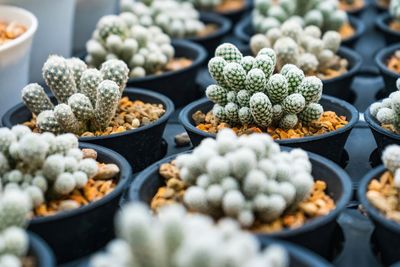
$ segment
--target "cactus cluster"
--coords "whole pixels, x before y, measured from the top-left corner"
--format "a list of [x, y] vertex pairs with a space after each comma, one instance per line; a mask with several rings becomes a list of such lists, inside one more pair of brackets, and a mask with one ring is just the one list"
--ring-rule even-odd
[[268, 134], [255, 134], [238, 136], [230, 129], [224, 129], [217, 134], [216, 140], [209, 138], [205, 140], [189, 154], [184, 154], [177, 157], [176, 162], [181, 178], [188, 186], [184, 196], [184, 203], [190, 210], [210, 215], [216, 218], [229, 217], [236, 219], [243, 227], [251, 227], [256, 222], [269, 223], [280, 217], [287, 209], [295, 209], [299, 203], [308, 197], [312, 189], [314, 182], [311, 172], [312, 166], [307, 153], [300, 149], [294, 149], [289, 152], [281, 151], [279, 146]]
[[400, 0], [391, 0], [390, 3], [389, 8], [389, 12], [392, 18], [396, 23], [400, 23]]
[[294, 128], [299, 121], [305, 125], [319, 119], [323, 112], [323, 108], [318, 102], [321, 97], [323, 84], [320, 79], [314, 76], [306, 77], [301, 69], [292, 64], [283, 65], [279, 73], [273, 74], [278, 59], [273, 49], [267, 48], [260, 50], [256, 57], [247, 56], [243, 57], [240, 51], [234, 45], [226, 43], [219, 46], [215, 52], [215, 57], [210, 60], [208, 66], [211, 75], [217, 83], [209, 86], [206, 90], [207, 97], [215, 103], [212, 113], [219, 121], [227, 123], [232, 126], [254, 124], [263, 128], [271, 126], [276, 126], [286, 129]]
[[396, 84], [398, 90], [390, 94], [388, 98], [386, 98], [381, 101], [374, 103], [370, 106], [369, 110], [372, 116], [378, 120], [383, 126], [389, 124], [393, 125], [396, 131], [400, 131], [400, 77]]
[[93, 131], [104, 130], [109, 124], [114, 117], [123, 91], [126, 85], [129, 70], [127, 66], [123, 61], [114, 59], [109, 60], [103, 63], [100, 70], [90, 68], [81, 60], [77, 58], [66, 59], [60, 56], [51, 55], [45, 63], [43, 67], [43, 77], [46, 83], [58, 101], [58, 105], [54, 106], [45, 92], [42, 86], [36, 83], [30, 84], [23, 88], [22, 93], [22, 98], [24, 103], [33, 114], [37, 115], [36, 120], [37, 126], [41, 132], [51, 132], [56, 134], [63, 133], [73, 133], [79, 135], [87, 131]]
[[347, 64], [347, 60], [342, 60], [336, 55], [341, 43], [341, 38], [340, 34], [334, 31], [326, 31], [323, 35], [318, 27], [314, 26], [308, 26], [303, 29], [297, 20], [288, 20], [282, 24], [279, 28], [270, 29], [266, 34], [256, 34], [251, 38], [250, 45], [253, 54], [257, 54], [264, 48], [271, 48], [275, 51], [277, 59], [277, 70], [279, 71], [286, 64], [294, 64], [304, 71], [305, 75], [312, 75], [337, 66], [337, 64]]
[[124, 61], [128, 66], [130, 70], [129, 77], [132, 78], [143, 77], [147, 75], [154, 74], [164, 69], [167, 64], [174, 56], [175, 51], [171, 43], [170, 37], [162, 32], [160, 28], [156, 26], [149, 26], [153, 23], [144, 23], [139, 21], [139, 17], [130, 12], [125, 12], [118, 15], [108, 15], [101, 18], [98, 23], [91, 39], [87, 42], [86, 47], [88, 54], [85, 61], [91, 66], [98, 67], [104, 62], [110, 59], [119, 59]]
[[209, 218], [203, 215], [187, 213], [183, 207], [178, 205], [164, 207], [156, 217], [151, 214], [148, 208], [142, 204], [134, 203], [124, 207], [117, 217], [117, 234], [118, 238], [109, 243], [105, 252], [95, 255], [90, 262], [91, 267], [115, 266], [122, 267], [208, 267], [216, 266], [247, 267], [261, 266], [266, 267], [288, 267], [288, 255], [284, 248], [278, 245], [272, 245], [260, 251], [257, 239], [249, 233], [242, 231], [234, 221], [228, 219], [222, 220], [216, 224]]
[[24, 228], [28, 213], [31, 209], [32, 204], [27, 194], [16, 188], [8, 188], [5, 190], [0, 190], [0, 245], [1, 243], [0, 252], [0, 266], [9, 267], [17, 267], [22, 266], [22, 262], [21, 258], [27, 254], [29, 246], [28, 236]]
[[324, 32], [330, 30], [338, 31], [342, 25], [348, 21], [347, 13], [339, 9], [337, 0], [255, 0], [255, 7], [253, 13], [253, 27], [257, 33], [264, 33], [273, 28], [277, 28], [281, 24], [289, 19], [294, 19], [304, 26], [314, 25], [321, 29]]
[[173, 38], [182, 38], [195, 36], [205, 28], [205, 24], [199, 19], [200, 15], [198, 11], [195, 9], [190, 1], [168, 0], [157, 0], [149, 1], [148, 5], [145, 3], [133, 0], [121, 0], [121, 11], [125, 12], [129, 12], [134, 15], [137, 21], [142, 25], [148, 27], [154, 25], [162, 29], [169, 36]]
[[[42, 134], [32, 133], [28, 127], [21, 125], [16, 125], [12, 129], [4, 128], [0, 128], [0, 185], [4, 190], [11, 189], [20, 189], [25, 192], [30, 196], [35, 207], [41, 204], [45, 201], [47, 196], [55, 195], [64, 195], [68, 194], [77, 188], [81, 188], [85, 186], [89, 178], [93, 176], [97, 173], [98, 169], [96, 161], [92, 159], [83, 159], [83, 154], [78, 145], [78, 140], [76, 136], [72, 134], [62, 134], [57, 136], [48, 132]], [[0, 223], [2, 220], [0, 207]]]

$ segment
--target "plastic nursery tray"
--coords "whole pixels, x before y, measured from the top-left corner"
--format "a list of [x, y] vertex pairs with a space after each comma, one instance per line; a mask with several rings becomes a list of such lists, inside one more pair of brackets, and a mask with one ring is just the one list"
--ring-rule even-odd
[[[341, 215], [338, 220], [340, 227], [337, 244], [335, 244], [335, 257], [331, 262], [333, 266], [348, 267], [360, 266], [365, 267], [379, 267], [383, 266], [373, 243], [372, 238], [374, 228], [371, 221], [358, 210], [359, 203], [354, 195], [353, 201], [349, 204], [347, 209]], [[374, 58], [376, 52], [385, 46], [384, 39], [375, 29], [375, 20], [377, 11], [372, 3], [364, 12], [361, 17], [366, 27], [366, 31], [364, 35], [356, 45], [355, 48], [362, 56], [364, 60], [362, 70], [356, 77], [351, 88], [354, 92], [354, 104], [360, 112], [364, 112], [367, 107], [378, 98], [376, 97], [384, 86], [383, 81], [379, 76], [378, 70], [375, 65]], [[351, 133], [345, 147], [348, 157], [344, 169], [351, 177], [353, 184], [353, 190], [357, 189], [360, 180], [372, 167], [380, 163], [379, 155], [375, 152], [376, 146], [374, 139], [370, 130], [361, 115], [360, 120]], [[184, 132], [184, 128], [179, 123], [177, 117], [178, 109], [168, 122], [163, 138], [168, 143], [166, 156], [171, 155], [191, 149], [191, 145], [179, 148], [175, 146], [174, 139], [174, 135]], [[63, 267], [86, 266], [88, 258], [62, 265]], [[225, 39], [230, 42], [238, 42], [230, 36]], [[366, 0], [371, 3], [375, 0]]]

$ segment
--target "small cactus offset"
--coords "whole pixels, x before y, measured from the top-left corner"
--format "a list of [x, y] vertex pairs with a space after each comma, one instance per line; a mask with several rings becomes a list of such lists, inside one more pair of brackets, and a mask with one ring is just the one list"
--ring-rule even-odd
[[[48, 132], [42, 134], [34, 133], [26, 126], [18, 125], [11, 129], [5, 128], [0, 128], [0, 183], [4, 190], [11, 189], [18, 189], [28, 194], [34, 207], [41, 205], [45, 200], [48, 193], [52, 194], [67, 195], [77, 188], [83, 187], [86, 183], [82, 184], [82, 181], [94, 176], [98, 172], [97, 162], [93, 159], [83, 159], [83, 155], [78, 146], [78, 138], [72, 134], [62, 134], [57, 136]], [[0, 203], [0, 225], [3, 220], [2, 208]], [[69, 107], [65, 103], [58, 106]]]
[[271, 267], [289, 267], [289, 256], [283, 247], [276, 245], [271, 245], [260, 251], [256, 238], [249, 233], [243, 231], [234, 221], [227, 219], [215, 223], [207, 217], [198, 214], [194, 215], [186, 212], [182, 206], [178, 205], [164, 207], [155, 218], [148, 208], [142, 204], [132, 203], [124, 207], [117, 217], [117, 238], [108, 244], [105, 251], [93, 256], [90, 261], [90, 267], [114, 266], [125, 267], [157, 267], [196, 267], [217, 266], [250, 267], [256, 266]]
[[147, 3], [143, 1], [127, 0], [123, 0], [121, 3], [121, 11], [132, 13], [139, 24], [146, 27], [152, 26], [156, 26], [172, 38], [182, 38], [195, 36], [203, 30], [204, 30], [206, 26], [200, 19], [200, 14], [193, 6], [194, 2], [183, 0], [152, 0]]
[[257, 33], [266, 33], [268, 30], [279, 27], [284, 22], [290, 20], [295, 20], [302, 24], [302, 26], [307, 26], [311, 25], [316, 26], [324, 32], [329, 30], [338, 31], [348, 20], [347, 14], [343, 11], [339, 9], [338, 2], [334, 0], [280, 0], [276, 1], [266, 0], [256, 0], [253, 15], [253, 27]]
[[[68, 59], [58, 56], [50, 56], [44, 65], [43, 70], [43, 74], [47, 84], [57, 99], [59, 103], [54, 107], [44, 90], [39, 84], [28, 84], [22, 91], [22, 98], [25, 104], [32, 113], [38, 116], [36, 118], [37, 127], [43, 132], [51, 132], [56, 134], [68, 132], [67, 133], [81, 134], [86, 131], [91, 130], [102, 130], [106, 128], [115, 114], [119, 101], [128, 79], [129, 70], [127, 66], [123, 61], [114, 59], [106, 61], [102, 65], [100, 70], [87, 68], [86, 64], [82, 60], [75, 58]], [[109, 93], [105, 96], [103, 92], [105, 87], [101, 84], [107, 84], [112, 82], [117, 88], [114, 94]]]
[[[119, 15], [109, 15], [102, 17], [99, 21], [91, 39], [87, 42], [86, 46], [88, 54], [85, 61], [91, 66], [99, 68], [101, 67], [106, 79], [112, 80], [118, 84], [122, 90], [125, 78], [123, 71], [123, 67], [115, 59], [123, 60], [128, 66], [130, 70], [129, 77], [134, 78], [142, 77], [162, 71], [170, 60], [174, 57], [175, 52], [169, 36], [163, 33], [161, 29], [151, 23], [141, 23], [149, 19], [152, 21], [149, 11], [145, 11], [146, 18], [141, 19], [132, 12], [124, 12]], [[139, 5], [137, 11], [142, 13], [142, 9], [148, 9], [142, 2], [135, 3], [131, 5]], [[124, 1], [121, 6], [126, 8], [129, 4]], [[98, 81], [97, 75], [92, 73], [94, 81]], [[110, 67], [112, 71], [109, 71]]]
[[243, 57], [240, 51], [232, 44], [222, 44], [215, 50], [215, 57], [210, 60], [208, 66], [211, 75], [217, 83], [209, 86], [206, 91], [207, 97], [216, 104], [212, 112], [219, 121], [228, 123], [232, 126], [255, 124], [260, 127], [278, 126], [287, 129], [295, 127], [298, 122], [309, 124], [319, 119], [323, 112], [322, 107], [318, 103], [322, 93], [322, 81], [315, 76], [305, 77], [304, 72], [293, 64], [287, 64], [282, 67], [280, 73], [272, 74], [279, 59], [271, 48], [264, 48], [260, 50], [255, 58], [250, 56]]
[[385, 149], [382, 154], [382, 161], [385, 167], [393, 174], [394, 180], [394, 186], [398, 188], [400, 188], [400, 146], [398, 145], [390, 145], [385, 148]]
[[[189, 154], [184, 154], [177, 157], [176, 164], [179, 169], [181, 179], [186, 183], [188, 187], [183, 198], [185, 204], [190, 210], [210, 215], [218, 219], [226, 217], [230, 217], [238, 221], [245, 228], [253, 226], [256, 221], [268, 223], [282, 216], [286, 210], [296, 208], [299, 203], [308, 197], [312, 190], [314, 182], [311, 172], [311, 164], [307, 155], [303, 150], [295, 149], [290, 152], [280, 151], [280, 147], [266, 134], [255, 134], [238, 136], [230, 129], [224, 129], [217, 134], [216, 140], [210, 139], [205, 140]], [[289, 114], [287, 119], [281, 120], [281, 123], [290, 123], [291, 117], [297, 115]], [[226, 186], [232, 183], [236, 186]]]
[[250, 41], [250, 46], [253, 54], [263, 53], [263, 51], [269, 51], [272, 49], [276, 53], [277, 63], [277, 71], [281, 70], [284, 65], [289, 64], [297, 65], [307, 75], [314, 75], [321, 73], [330, 68], [338, 69], [340, 67], [347, 68], [348, 63], [346, 59], [341, 59], [337, 54], [339, 48], [341, 43], [341, 38], [340, 34], [334, 31], [326, 31], [323, 35], [317, 26], [309, 26], [302, 28], [298, 21], [292, 20], [288, 20], [282, 24], [279, 28], [275, 28], [271, 29], [264, 34], [259, 33], [253, 36]]
[[372, 104], [369, 109], [371, 115], [381, 123], [381, 125], [393, 125], [395, 131], [400, 133], [400, 77], [396, 84], [398, 90], [390, 94], [388, 98], [386, 98], [381, 101]]
[[29, 244], [28, 235], [25, 229], [28, 214], [32, 207], [32, 203], [27, 193], [20, 190], [14, 187], [8, 187], [3, 190], [0, 190], [0, 238], [1, 242], [0, 259], [0, 266], [7, 266], [14, 267], [22, 266], [22, 260], [28, 252]]

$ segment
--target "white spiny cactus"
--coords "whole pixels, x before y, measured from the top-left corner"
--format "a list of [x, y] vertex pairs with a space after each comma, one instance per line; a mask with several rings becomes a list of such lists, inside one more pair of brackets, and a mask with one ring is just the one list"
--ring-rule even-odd
[[[184, 196], [184, 202], [190, 210], [207, 214], [219, 218], [227, 216], [236, 219], [245, 227], [251, 226], [256, 218], [267, 223], [280, 217], [288, 207], [294, 207], [308, 196], [312, 189], [313, 181], [311, 174], [311, 166], [306, 153], [298, 149], [291, 152], [281, 152], [277, 150], [271, 137], [265, 134], [253, 134], [249, 136], [237, 137], [231, 129], [224, 129], [217, 134], [217, 140], [211, 143], [208, 138], [199, 145], [192, 154], [184, 154], [177, 157], [177, 165], [180, 170], [180, 174], [190, 178], [184, 180], [189, 186]], [[202, 151], [207, 151], [208, 157], [200, 157]], [[261, 216], [259, 210], [263, 211]]]
[[[90, 262], [91, 267], [113, 266], [126, 267], [136, 266], [141, 267], [194, 267], [217, 266], [250, 267], [258, 266], [271, 267], [288, 267], [288, 256], [286, 251], [282, 246], [272, 245], [260, 251], [258, 243], [252, 235], [241, 230], [239, 226], [234, 221], [227, 219], [222, 220], [216, 224], [211, 220], [203, 215], [186, 213], [183, 207], [178, 205], [165, 207], [154, 217], [144, 205], [135, 203], [124, 207], [117, 218], [117, 231], [118, 239], [113, 240], [107, 247], [106, 251], [93, 256]], [[241, 213], [243, 220], [248, 217], [246, 213]], [[255, 261], [259, 265], [254, 265]]]

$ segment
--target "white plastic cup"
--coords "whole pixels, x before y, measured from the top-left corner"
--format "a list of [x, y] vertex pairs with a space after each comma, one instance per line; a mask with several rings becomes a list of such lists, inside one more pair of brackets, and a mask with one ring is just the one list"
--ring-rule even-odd
[[39, 27], [33, 42], [30, 66], [30, 81], [42, 83], [43, 82], [42, 73], [42, 67], [50, 54], [57, 54], [66, 57], [70, 57], [72, 52], [72, 39], [74, 18], [75, 6], [75, 0], [0, 0], [0, 4], [6, 4], [18, 6], [28, 10], [34, 14], [37, 18], [39, 23]]
[[85, 51], [86, 42], [91, 38], [92, 34], [96, 27], [96, 25], [100, 18], [106, 15], [113, 14], [117, 13], [119, 0], [76, 0], [75, 18], [74, 35], [74, 41], [73, 50], [74, 54], [78, 54]]
[[30, 12], [24, 9], [12, 6], [0, 5], [0, 20], [8, 22], [16, 22], [23, 25], [27, 28], [27, 31], [15, 39], [1, 45], [0, 46], [0, 117], [9, 109], [21, 101], [21, 90], [29, 82], [29, 67], [30, 53], [32, 44], [32, 40], [36, 32], [38, 26], [38, 22], [35, 16]]

